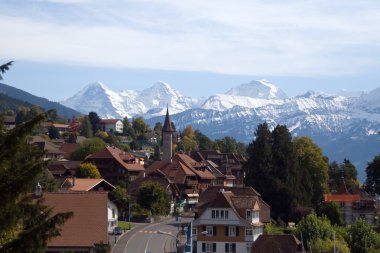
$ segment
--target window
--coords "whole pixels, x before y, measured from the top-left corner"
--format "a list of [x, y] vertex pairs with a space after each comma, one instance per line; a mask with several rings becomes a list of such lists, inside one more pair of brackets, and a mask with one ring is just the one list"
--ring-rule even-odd
[[214, 219], [228, 219], [228, 210], [211, 210], [211, 218]]
[[236, 227], [234, 226], [229, 226], [229, 236], [236, 236]]
[[251, 220], [252, 218], [252, 211], [250, 210], [246, 210], [246, 218], [247, 220]]
[[212, 210], [212, 214], [211, 215], [212, 219], [215, 219], [215, 210]]
[[216, 219], [219, 219], [219, 210], [217, 210], [215, 211], [216, 215], [215, 214]]
[[226, 210], [225, 213], [225, 219], [228, 219], [228, 210]]
[[192, 234], [193, 236], [197, 235], [197, 229], [198, 228], [194, 227], [192, 229]]
[[112, 218], [115, 218], [115, 209], [112, 209]]
[[254, 211], [253, 214], [253, 218], [259, 218], [259, 211]]
[[216, 252], [216, 243], [202, 243], [202, 252]]
[[252, 228], [246, 227], [246, 232], [245, 230], [246, 236], [252, 236], [253, 234]]
[[234, 243], [225, 243], [225, 253], [235, 253], [236, 251], [236, 244]]
[[206, 226], [207, 235], [209, 236], [213, 236], [214, 234], [214, 227], [212, 226]]
[[220, 212], [220, 218], [223, 219], [224, 219], [224, 211], [222, 209]]

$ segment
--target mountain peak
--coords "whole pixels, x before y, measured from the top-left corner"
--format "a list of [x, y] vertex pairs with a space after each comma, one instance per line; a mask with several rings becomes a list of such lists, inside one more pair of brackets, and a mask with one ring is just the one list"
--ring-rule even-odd
[[248, 83], [241, 84], [241, 85], [231, 89], [225, 93], [228, 95], [241, 96], [247, 96], [252, 98], [271, 99], [282, 99], [287, 98], [287, 95], [278, 87], [274, 85], [268, 81], [264, 79], [260, 79], [262, 80], [254, 80]]

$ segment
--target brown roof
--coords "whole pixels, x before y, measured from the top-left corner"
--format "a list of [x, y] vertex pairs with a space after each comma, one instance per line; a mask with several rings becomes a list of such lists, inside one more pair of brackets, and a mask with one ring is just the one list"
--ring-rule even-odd
[[65, 157], [69, 158], [71, 153], [78, 149], [79, 149], [80, 145], [79, 143], [63, 143], [60, 148], [60, 150], [64, 152], [65, 153]]
[[100, 122], [104, 124], [114, 124], [118, 121], [121, 121], [118, 119], [102, 119]]
[[207, 165], [204, 163], [200, 163], [196, 161], [189, 156], [185, 154], [175, 154], [177, 155], [173, 156], [172, 160], [177, 160], [181, 162], [189, 169], [198, 176], [202, 179], [215, 179], [215, 177], [212, 172], [208, 170]]
[[98, 152], [95, 153], [88, 156], [87, 156], [85, 160], [98, 159], [114, 159], [122, 166], [127, 170], [130, 171], [145, 171], [144, 167], [140, 164], [130, 164], [123, 161], [122, 156], [125, 154], [121, 150], [115, 147], [110, 147], [108, 146]]
[[327, 202], [359, 202], [360, 200], [360, 195], [358, 194], [325, 194], [324, 196], [324, 200]]
[[[115, 187], [107, 181], [104, 179], [100, 179], [82, 178], [76, 178], [75, 181], [74, 185], [71, 187], [70, 186], [70, 190], [75, 191], [89, 191], [96, 186], [103, 182], [107, 184], [112, 188], [114, 189]], [[66, 179], [66, 181], [70, 180], [69, 181], [71, 185], [73, 181], [73, 179], [69, 178], [71, 179]]]
[[74, 213], [73, 217], [64, 224], [60, 236], [52, 238], [48, 243], [48, 247], [94, 247], [95, 244], [99, 244], [108, 243], [107, 218], [107, 206], [108, 200], [106, 192], [56, 192], [52, 193], [43, 193], [43, 204], [53, 208], [53, 213], [56, 213], [72, 211]]
[[251, 249], [251, 253], [291, 253], [302, 252], [302, 246], [300, 241], [293, 235], [285, 234], [287, 235], [260, 235], [257, 239], [253, 244]]

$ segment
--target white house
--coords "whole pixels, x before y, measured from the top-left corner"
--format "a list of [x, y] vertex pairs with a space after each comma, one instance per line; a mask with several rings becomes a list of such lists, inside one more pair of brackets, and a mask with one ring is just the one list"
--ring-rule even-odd
[[118, 133], [122, 133], [123, 131], [123, 124], [121, 120], [117, 119], [102, 119], [100, 122], [100, 128], [102, 131]]

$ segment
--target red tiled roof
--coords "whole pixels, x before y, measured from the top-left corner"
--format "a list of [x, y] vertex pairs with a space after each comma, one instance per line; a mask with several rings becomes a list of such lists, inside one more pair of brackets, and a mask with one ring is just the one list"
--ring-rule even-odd
[[43, 193], [43, 204], [53, 208], [53, 213], [56, 213], [72, 211], [74, 213], [73, 217], [64, 223], [60, 236], [52, 238], [48, 243], [48, 247], [94, 247], [94, 244], [104, 244], [108, 243], [107, 218], [107, 204], [108, 200], [106, 192], [56, 192], [52, 193]]
[[257, 240], [253, 243], [251, 250], [251, 253], [275, 253], [279, 252], [286, 253], [293, 253], [300, 252], [302, 249], [301, 242], [293, 235], [260, 235]]
[[360, 201], [360, 195], [358, 194], [325, 194], [324, 196], [324, 200], [327, 202], [356, 202]]

